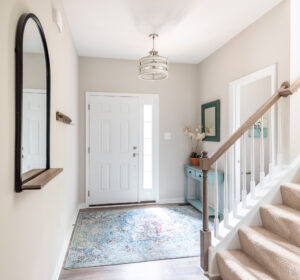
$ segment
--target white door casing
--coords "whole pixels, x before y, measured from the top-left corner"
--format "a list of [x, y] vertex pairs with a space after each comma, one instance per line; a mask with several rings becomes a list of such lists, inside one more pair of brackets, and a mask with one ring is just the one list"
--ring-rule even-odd
[[[86, 96], [86, 180], [86, 201], [88, 205], [127, 203], [138, 202], [142, 199], [156, 200], [156, 192], [158, 188], [158, 171], [156, 171], [157, 162], [153, 172], [153, 188], [143, 190], [143, 123], [143, 105], [149, 103], [149, 97], [155, 95], [121, 94], [93, 93], [88, 92]], [[153, 134], [157, 139], [158, 133], [158, 124], [153, 125]], [[154, 162], [158, 160], [158, 155], [154, 154]], [[158, 140], [153, 142], [153, 145], [158, 144]], [[156, 107], [154, 114], [159, 111]], [[158, 152], [158, 148], [153, 149]]]
[[[229, 85], [229, 124], [229, 134], [231, 135], [241, 126], [241, 122], [240, 117], [241, 116], [240, 107], [241, 88], [246, 85], [250, 84], [261, 79], [268, 77], [270, 77], [271, 83], [271, 87], [270, 96], [275, 93], [277, 77], [276, 79], [276, 64], [267, 67], [250, 74], [239, 79], [231, 82]], [[230, 171], [229, 175], [230, 185], [233, 186], [233, 185], [240, 186], [241, 184], [241, 176], [240, 169], [241, 171], [240, 152], [241, 152], [240, 145], [240, 141], [239, 139], [230, 151], [229, 157], [230, 161]], [[272, 136], [270, 137], [273, 139], [275, 138], [274, 121], [275, 123], [275, 108], [274, 105], [271, 109], [271, 115], [270, 128]], [[271, 164], [270, 168], [272, 169], [275, 162], [275, 145], [274, 141], [270, 146]], [[236, 188], [237, 191], [236, 196], [239, 201], [240, 195], [239, 188]]]

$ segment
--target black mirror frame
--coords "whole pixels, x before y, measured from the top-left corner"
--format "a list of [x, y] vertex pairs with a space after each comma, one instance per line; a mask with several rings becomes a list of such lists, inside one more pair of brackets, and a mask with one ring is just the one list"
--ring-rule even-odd
[[[50, 103], [51, 99], [50, 88], [50, 63], [48, 49], [46, 40], [44, 32], [41, 24], [37, 16], [32, 13], [27, 13], [22, 15], [19, 19], [17, 27], [16, 38], [15, 52], [16, 56], [15, 62], [16, 72], [16, 78], [15, 83], [16, 97], [16, 103], [15, 144], [15, 192], [22, 192], [22, 184], [30, 180], [44, 172], [50, 168]], [[33, 19], [36, 24], [40, 34], [44, 50], [46, 69], [46, 90], [47, 94], [46, 117], [46, 169], [36, 174], [29, 178], [25, 181], [22, 181], [22, 115], [23, 93], [23, 40], [24, 32], [26, 24], [29, 19]]]

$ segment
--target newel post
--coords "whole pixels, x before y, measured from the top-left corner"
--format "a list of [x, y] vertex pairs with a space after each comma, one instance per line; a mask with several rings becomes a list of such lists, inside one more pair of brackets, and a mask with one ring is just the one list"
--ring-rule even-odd
[[208, 273], [209, 248], [211, 244], [211, 233], [209, 230], [209, 220], [208, 199], [207, 173], [210, 167], [209, 160], [207, 156], [207, 152], [204, 151], [201, 159], [200, 160], [200, 168], [202, 169], [203, 181], [203, 207], [202, 214], [203, 226], [201, 231], [200, 232], [200, 251], [201, 255], [200, 257], [201, 267], [204, 272], [204, 273]]

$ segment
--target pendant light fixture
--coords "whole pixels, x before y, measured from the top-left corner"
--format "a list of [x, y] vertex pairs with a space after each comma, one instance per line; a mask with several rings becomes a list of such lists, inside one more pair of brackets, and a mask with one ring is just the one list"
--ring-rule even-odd
[[139, 73], [138, 77], [141, 79], [146, 80], [163, 80], [167, 78], [168, 78], [168, 63], [167, 58], [158, 55], [158, 53], [155, 49], [155, 39], [158, 38], [158, 34], [153, 33], [155, 34], [150, 34], [149, 37], [152, 38], [153, 42], [153, 47], [151, 51], [150, 50], [149, 55], [144, 57], [139, 60]]

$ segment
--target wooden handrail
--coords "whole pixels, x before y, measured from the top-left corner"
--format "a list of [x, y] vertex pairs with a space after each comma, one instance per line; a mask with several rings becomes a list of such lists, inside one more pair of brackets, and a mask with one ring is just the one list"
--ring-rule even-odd
[[200, 160], [200, 168], [204, 170], [209, 170], [212, 164], [214, 164], [233, 144], [258, 120], [282, 97], [286, 97], [296, 92], [300, 87], [300, 78], [299, 78], [290, 86], [289, 82], [284, 82], [274, 95], [271, 96], [252, 116], [232, 135], [214, 154], [210, 157]]
[[296, 92], [300, 89], [300, 78], [298, 78], [290, 87], [290, 89], [292, 93], [292, 94]]

